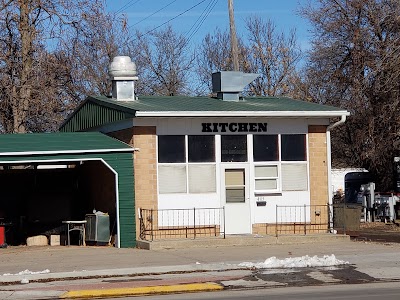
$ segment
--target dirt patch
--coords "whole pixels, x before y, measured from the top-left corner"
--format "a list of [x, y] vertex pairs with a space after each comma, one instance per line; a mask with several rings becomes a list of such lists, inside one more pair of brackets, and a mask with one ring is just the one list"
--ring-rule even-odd
[[367, 223], [361, 223], [360, 226], [360, 230], [362, 231], [387, 232], [400, 232], [400, 222], [399, 224], [397, 220], [396, 223], [373, 222]]
[[373, 241], [380, 242], [389, 242], [400, 243], [400, 224], [398, 221], [395, 223], [373, 222], [369, 223], [360, 223], [360, 230], [357, 236], [354, 237], [355, 240]]

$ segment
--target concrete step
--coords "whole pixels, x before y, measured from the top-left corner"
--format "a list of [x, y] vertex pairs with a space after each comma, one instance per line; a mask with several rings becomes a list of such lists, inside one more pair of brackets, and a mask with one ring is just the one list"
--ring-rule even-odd
[[325, 234], [293, 235], [281, 235], [277, 237], [269, 235], [226, 235], [226, 237], [202, 237], [194, 239], [169, 239], [149, 241], [139, 240], [137, 242], [137, 247], [141, 249], [151, 250], [172, 249], [202, 248], [219, 247], [246, 246], [256, 246], [282, 244], [297, 244], [323, 242], [349, 241], [351, 236], [340, 234], [333, 234], [327, 233]]

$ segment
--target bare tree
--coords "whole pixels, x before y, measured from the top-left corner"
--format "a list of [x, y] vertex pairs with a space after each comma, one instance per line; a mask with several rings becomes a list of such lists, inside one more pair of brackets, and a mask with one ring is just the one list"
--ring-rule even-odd
[[[233, 61], [230, 44], [230, 34], [226, 31], [222, 32], [218, 27], [213, 34], [207, 34], [196, 52], [196, 72], [199, 83], [197, 89], [197, 94], [210, 94], [212, 89], [211, 79], [211, 75], [213, 72], [222, 71], [233, 70]], [[241, 70], [248, 69], [247, 61], [247, 50], [243, 44], [242, 40], [238, 36], [238, 41], [239, 69]]]
[[[111, 32], [107, 22], [107, 17], [104, 11], [104, 0], [0, 0], [0, 66], [1, 70], [0, 79], [0, 88], [2, 92], [0, 96], [0, 131], [22, 133], [32, 131], [44, 131], [55, 130], [61, 120], [82, 98], [82, 93], [92, 89], [93, 84], [83, 81], [82, 77], [87, 76], [90, 81], [95, 75], [100, 73], [98, 67], [104, 65], [104, 60], [95, 61], [99, 56], [92, 56], [96, 47], [99, 54], [109, 45], [110, 39], [100, 39], [99, 35]], [[106, 90], [100, 84], [95, 90], [102, 91]], [[92, 69], [83, 67], [90, 65]], [[76, 69], [79, 65], [83, 68]]]
[[296, 67], [301, 58], [301, 51], [297, 41], [295, 30], [291, 30], [287, 37], [283, 32], [278, 32], [275, 26], [271, 20], [264, 21], [259, 17], [252, 17], [246, 20], [246, 26], [248, 33], [248, 71], [255, 73], [259, 73], [261, 75], [251, 84], [249, 88], [252, 94], [262, 96], [293, 95], [295, 88], [294, 84], [297, 77], [296, 71]]
[[365, 167], [375, 176], [379, 190], [390, 190], [393, 186], [393, 157], [399, 150], [394, 146], [399, 139], [400, 53], [400, 2], [396, 0], [318, 0], [316, 6], [310, 5], [302, 8], [302, 14], [310, 20], [313, 25], [314, 38], [307, 71], [309, 85], [308, 93], [315, 101], [347, 108], [353, 114], [344, 125], [333, 132], [333, 155], [334, 163], [349, 166]]
[[79, 102], [88, 95], [96, 94], [109, 95], [111, 90], [111, 82], [108, 77], [108, 71], [109, 65], [113, 58], [118, 55], [126, 55], [129, 53], [130, 37], [126, 28], [126, 17], [104, 12], [104, 8], [100, 6], [92, 9], [84, 14], [81, 19], [79, 31], [67, 31], [63, 38], [60, 42], [57, 51], [68, 59], [68, 66], [70, 77], [66, 87], [66, 91], [72, 99]]
[[[292, 30], [287, 38], [282, 32], [277, 31], [275, 25], [270, 21], [264, 21], [258, 17], [253, 17], [246, 20], [246, 27], [247, 31], [246, 38], [239, 38], [239, 70], [246, 72], [257, 73], [261, 75], [254, 82], [250, 84], [246, 93], [251, 95], [262, 96], [272, 96], [283, 95], [294, 96], [297, 85], [297, 78], [296, 67], [301, 58], [301, 52], [297, 42], [295, 32]], [[200, 86], [205, 93], [210, 92], [211, 88], [211, 72], [233, 70], [233, 63], [230, 50], [229, 37], [228, 33], [217, 29], [212, 35], [208, 34], [203, 40], [197, 56], [197, 74], [199, 78]]]
[[138, 93], [145, 95], [162, 95], [171, 96], [185, 94], [189, 93], [187, 89], [189, 77], [189, 72], [191, 69], [194, 58], [190, 51], [186, 38], [173, 30], [171, 26], [167, 26], [166, 28], [146, 33], [136, 32], [134, 46], [131, 45], [131, 52], [138, 67], [139, 72]]

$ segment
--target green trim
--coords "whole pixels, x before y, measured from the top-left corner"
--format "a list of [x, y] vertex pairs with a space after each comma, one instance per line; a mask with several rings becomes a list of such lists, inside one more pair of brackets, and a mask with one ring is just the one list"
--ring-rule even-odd
[[96, 153], [133, 151], [133, 148], [126, 144], [116, 139], [98, 132], [75, 132], [73, 133], [42, 133], [20, 134], [6, 134], [0, 135], [0, 155], [23, 155], [58, 154], [62, 153], [69, 154], [68, 152], [80, 153], [91, 152]]
[[[118, 177], [118, 195], [120, 239], [120, 247], [136, 247], [135, 201], [134, 190], [134, 177], [132, 148], [124, 143], [100, 133], [94, 132], [86, 132], [84, 133], [60, 133], [38, 134], [20, 134], [0, 135], [0, 161], [0, 165], [17, 164], [47, 163], [51, 161], [55, 163], [60, 162], [86, 161], [89, 160], [102, 160], [110, 166], [116, 173]], [[2, 152], [7, 152], [15, 154], [13, 155], [1, 155]], [[92, 154], [84, 152], [89, 149], [93, 150]], [[53, 151], [51, 154], [44, 151], [45, 149]], [[105, 152], [105, 149], [110, 150], [114, 152]], [[32, 151], [38, 151], [33, 154]], [[71, 151], [67, 154], [65, 151]]]
[[76, 109], [73, 114], [69, 116], [65, 122], [61, 125], [60, 130], [62, 132], [74, 132], [97, 127], [102, 125], [119, 121], [134, 117], [135, 112], [129, 109], [124, 109], [117, 105], [112, 103], [102, 102], [95, 98], [90, 97]]
[[109, 154], [80, 154], [72, 155], [32, 156], [28, 159], [24, 156], [20, 156], [0, 157], [0, 164], [14, 164], [32, 162], [45, 162], [50, 160], [56, 162], [66, 162], [92, 160], [103, 160], [117, 173], [118, 179], [118, 194], [120, 241], [120, 248], [135, 247], [136, 244], [135, 206], [133, 160], [131, 153], [111, 153]]

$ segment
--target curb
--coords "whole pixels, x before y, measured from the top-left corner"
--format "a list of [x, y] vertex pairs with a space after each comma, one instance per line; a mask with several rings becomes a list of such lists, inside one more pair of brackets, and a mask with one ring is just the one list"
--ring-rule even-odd
[[145, 295], [158, 294], [181, 293], [203, 292], [208, 291], [220, 291], [225, 288], [221, 285], [216, 283], [210, 282], [212, 283], [201, 283], [183, 284], [177, 285], [157, 286], [153, 286], [130, 288], [119, 288], [99, 290], [80, 290], [70, 291], [65, 293], [60, 296], [60, 299], [79, 299], [86, 298], [109, 297], [134, 296]]
[[52, 273], [21, 275], [0, 276], [0, 285], [9, 284], [20, 284], [22, 279], [27, 279], [31, 282], [50, 281], [84, 279], [103, 277], [105, 278], [109, 277], [132, 276], [136, 276], [154, 274], [164, 274], [188, 272], [186, 273], [209, 271], [219, 271], [243, 269], [243, 267], [239, 267], [237, 263], [215, 263], [213, 264], [201, 264], [199, 265], [195, 264], [185, 265], [165, 266], [143, 267], [116, 269], [94, 270], [90, 270], [67, 272]]

